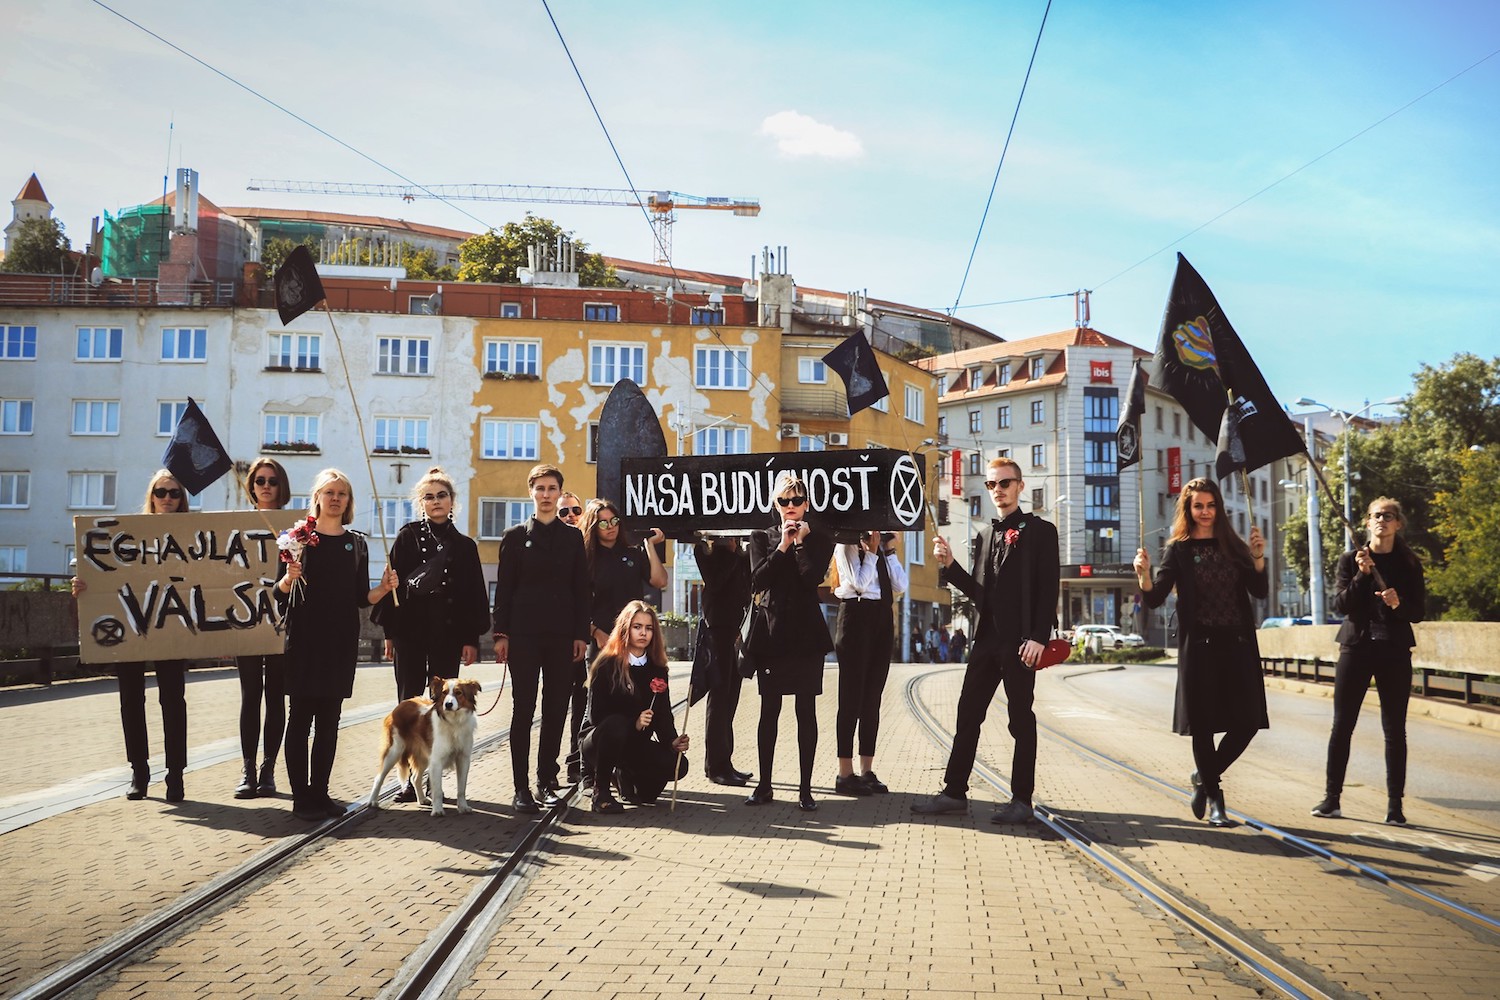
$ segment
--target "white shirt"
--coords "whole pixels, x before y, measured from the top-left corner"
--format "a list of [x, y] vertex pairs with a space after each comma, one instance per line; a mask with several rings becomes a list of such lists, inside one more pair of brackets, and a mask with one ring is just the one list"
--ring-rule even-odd
[[[835, 547], [835, 561], [838, 571], [839, 583], [834, 592], [835, 596], [841, 599], [860, 597], [866, 599], [880, 599], [880, 585], [876, 562], [877, 556], [857, 544], [846, 544]], [[904, 593], [908, 585], [908, 577], [898, 558], [892, 553], [885, 557], [890, 579], [893, 598]], [[861, 551], [865, 556], [864, 560], [859, 559]]]

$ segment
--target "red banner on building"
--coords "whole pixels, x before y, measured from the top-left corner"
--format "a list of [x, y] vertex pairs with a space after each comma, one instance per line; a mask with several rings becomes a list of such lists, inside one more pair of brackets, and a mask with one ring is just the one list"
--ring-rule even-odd
[[963, 454], [961, 450], [956, 449], [952, 451], [951, 462], [951, 495], [955, 497], [963, 497], [962, 466], [962, 458]]
[[1182, 488], [1182, 470], [1181, 449], [1177, 447], [1167, 448], [1168, 494], [1174, 496], [1180, 493]]
[[1089, 366], [1091, 383], [1112, 383], [1112, 361], [1090, 361]]

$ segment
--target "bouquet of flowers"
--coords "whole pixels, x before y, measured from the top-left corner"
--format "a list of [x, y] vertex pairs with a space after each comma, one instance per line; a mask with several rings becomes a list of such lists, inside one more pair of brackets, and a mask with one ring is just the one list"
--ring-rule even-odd
[[[310, 516], [289, 529], [280, 533], [277, 540], [280, 560], [287, 563], [301, 562], [304, 549], [309, 546], [314, 547], [320, 543], [320, 537], [315, 530], [316, 522], [314, 517]], [[305, 583], [300, 577], [292, 583], [291, 596], [294, 602]]]

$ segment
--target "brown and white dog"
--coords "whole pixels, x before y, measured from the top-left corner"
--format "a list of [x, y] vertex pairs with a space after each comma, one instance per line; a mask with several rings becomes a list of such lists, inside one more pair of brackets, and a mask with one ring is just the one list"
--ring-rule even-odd
[[466, 799], [467, 778], [472, 756], [477, 725], [475, 710], [480, 683], [471, 679], [445, 679], [435, 676], [430, 681], [429, 696], [413, 698], [400, 702], [384, 720], [379, 769], [367, 803], [378, 810], [381, 789], [391, 769], [399, 765], [398, 773], [402, 782], [411, 781], [417, 792], [419, 805], [426, 805], [423, 775], [428, 777], [431, 787], [431, 816], [444, 815], [442, 776], [444, 770], [451, 767], [457, 774], [456, 808], [459, 813], [473, 812]]

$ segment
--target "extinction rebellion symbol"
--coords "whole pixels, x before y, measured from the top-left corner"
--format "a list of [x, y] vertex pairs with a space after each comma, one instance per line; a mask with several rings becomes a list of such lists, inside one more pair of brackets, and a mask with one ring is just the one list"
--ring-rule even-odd
[[909, 455], [902, 455], [894, 464], [890, 480], [890, 497], [893, 511], [901, 522], [909, 527], [921, 522], [924, 501], [920, 471]]

